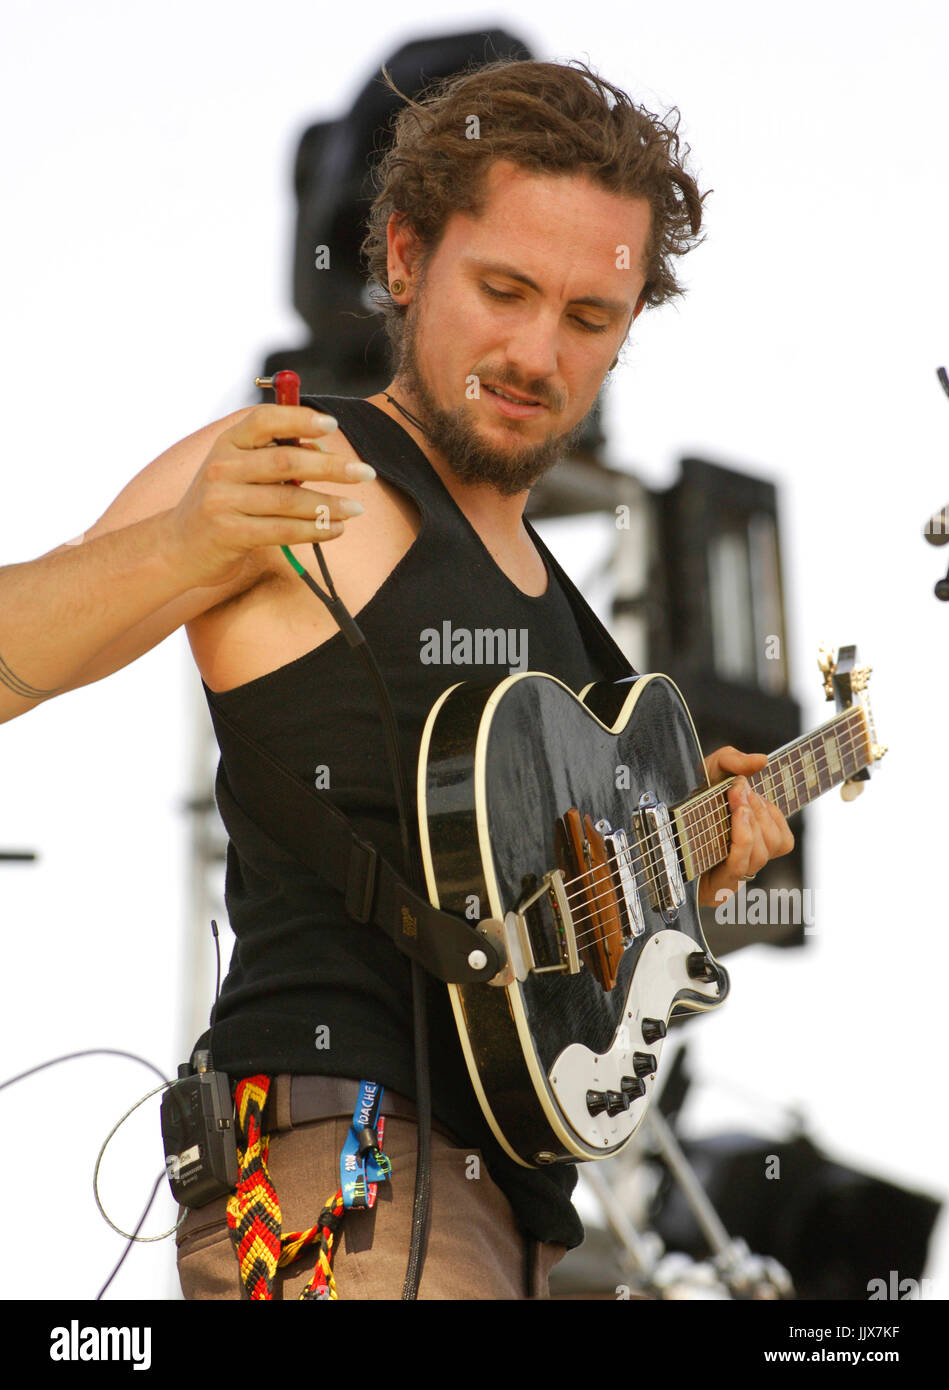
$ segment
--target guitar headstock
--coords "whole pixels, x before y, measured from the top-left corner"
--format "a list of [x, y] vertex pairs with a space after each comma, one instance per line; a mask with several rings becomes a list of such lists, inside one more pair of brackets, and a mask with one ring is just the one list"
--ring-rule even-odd
[[855, 707], [861, 708], [865, 719], [868, 741], [868, 764], [844, 782], [840, 792], [844, 800], [854, 800], [863, 789], [863, 783], [869, 780], [872, 765], [883, 757], [888, 749], [877, 742], [867, 689], [872, 667], [858, 664], [856, 645], [840, 646], [835, 658], [831, 649], [824, 644], [819, 648], [818, 665], [824, 677], [824, 691], [827, 700], [835, 700], [838, 714]]

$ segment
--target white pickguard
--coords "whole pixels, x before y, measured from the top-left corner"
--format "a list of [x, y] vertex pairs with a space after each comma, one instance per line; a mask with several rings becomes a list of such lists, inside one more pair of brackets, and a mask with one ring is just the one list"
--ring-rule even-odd
[[663, 1040], [647, 1043], [642, 1036], [643, 1019], [650, 1018], [666, 1022], [677, 994], [686, 989], [708, 998], [710, 1007], [719, 1001], [718, 984], [694, 979], [687, 973], [686, 958], [698, 950], [696, 939], [670, 927], [653, 935], [644, 947], [631, 980], [624, 1011], [624, 1018], [607, 1053], [594, 1054], [586, 1045], [571, 1043], [557, 1058], [548, 1076], [550, 1087], [569, 1124], [585, 1144], [608, 1151], [626, 1142], [646, 1115], [656, 1075], [644, 1076], [645, 1094], [631, 1102], [629, 1108], [612, 1117], [604, 1111], [591, 1116], [587, 1103], [587, 1091], [620, 1091], [622, 1077], [634, 1075], [632, 1058], [634, 1052], [651, 1053], [659, 1063]]

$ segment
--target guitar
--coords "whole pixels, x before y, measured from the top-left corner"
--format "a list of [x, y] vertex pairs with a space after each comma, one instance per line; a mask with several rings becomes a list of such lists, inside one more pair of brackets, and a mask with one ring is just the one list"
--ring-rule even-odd
[[[728, 993], [728, 974], [709, 952], [698, 909], [698, 877], [728, 857], [730, 822], [726, 793], [734, 777], [710, 787], [693, 721], [677, 686], [661, 673], [587, 686], [578, 696], [552, 676], [527, 671], [491, 685], [463, 682], [448, 689], [434, 705], [423, 732], [418, 765], [419, 824], [427, 890], [433, 906], [469, 917], [503, 952], [506, 964], [490, 982], [447, 986], [469, 1074], [484, 1115], [505, 1153], [525, 1167], [610, 1157], [628, 1145], [648, 1111], [670, 1018], [719, 1007]], [[819, 660], [828, 699], [836, 699], [837, 713], [828, 722], [771, 754], [765, 768], [748, 778], [753, 788], [788, 816], [838, 784], [847, 800], [858, 794], [885, 749], [877, 743], [865, 690], [870, 668], [856, 665], [856, 647], [842, 647], [836, 660], [822, 647]]]

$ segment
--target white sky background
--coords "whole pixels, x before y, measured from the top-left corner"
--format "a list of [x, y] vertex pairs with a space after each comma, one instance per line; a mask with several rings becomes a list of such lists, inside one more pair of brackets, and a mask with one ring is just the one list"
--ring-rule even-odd
[[[921, 541], [922, 521], [949, 499], [949, 408], [933, 373], [949, 359], [949, 272], [946, 265], [949, 11], [934, 3], [800, 3], [790, 12], [743, 2], [584, 6], [526, 3], [505, 23], [545, 59], [583, 58], [654, 111], [677, 105], [706, 201], [708, 241], [684, 262], [687, 299], [639, 318], [609, 405], [610, 457], [656, 487], [673, 482], [677, 457], [693, 451], [779, 483], [794, 689], [809, 726], [827, 717], [814, 661], [819, 641], [856, 642], [872, 666], [877, 733], [892, 751], [858, 803], [827, 797], [809, 812], [809, 886], [818, 894], [819, 929], [802, 953], [750, 949], [728, 959], [734, 988], [727, 1006], [689, 1030], [705, 1085], [688, 1115], [696, 1133], [755, 1125], [775, 1134], [774, 1106], [801, 1105], [813, 1136], [835, 1159], [942, 1197], [945, 1180], [943, 965], [946, 912], [938, 865], [945, 859], [944, 756], [949, 611], [931, 595], [946, 555]], [[502, 23], [498, 10], [459, 5], [443, 26], [416, 0], [349, 10], [285, 0], [280, 25], [257, 3], [8, 3], [3, 28], [2, 418], [4, 455], [0, 563], [29, 560], [89, 527], [132, 475], [176, 440], [253, 398], [252, 379], [267, 351], [305, 336], [290, 303], [293, 158], [305, 126], [341, 114], [380, 59], [409, 37]], [[123, 672], [0, 727], [0, 848], [39, 849], [39, 866], [0, 866], [4, 959], [0, 1079], [74, 1048], [115, 1046], [143, 1054], [170, 1074], [191, 1045], [178, 1011], [185, 954], [189, 702], [197, 679], [183, 632]], [[22, 1261], [3, 1262], [0, 1297], [93, 1297], [123, 1247], [94, 1210], [90, 1176], [101, 1139], [154, 1078], [128, 1061], [91, 1059], [54, 1068], [3, 1095], [15, 1125], [4, 1155], [7, 1235]], [[117, 1224], [132, 1227], [162, 1165], [156, 1097], [118, 1137], [102, 1195]], [[107, 1297], [167, 1298], [176, 1291], [170, 1245], [135, 1247]], [[942, 1221], [928, 1274], [949, 1291], [949, 1246]], [[170, 1225], [170, 1199], [148, 1221], [151, 1233]], [[574, 553], [564, 557], [579, 578], [594, 558]]]

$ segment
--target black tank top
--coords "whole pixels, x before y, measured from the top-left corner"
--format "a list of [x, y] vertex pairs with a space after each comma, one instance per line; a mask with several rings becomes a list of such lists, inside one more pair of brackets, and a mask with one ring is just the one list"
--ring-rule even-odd
[[[220, 709], [302, 780], [321, 787], [362, 836], [403, 873], [397, 809], [377, 702], [362, 663], [339, 632], [303, 656], [224, 693], [204, 688], [221, 751], [214, 793], [228, 835], [225, 900], [236, 943], [215, 1015], [214, 1064], [234, 1078], [260, 1073], [306, 1073], [370, 1079], [415, 1098], [410, 964], [378, 927], [357, 925], [343, 912], [342, 897], [282, 848], [280, 824], [258, 826], [238, 808], [228, 783], [228, 760], [241, 754], [214, 711]], [[415, 772], [423, 727], [434, 703], [446, 687], [464, 679], [501, 681], [515, 668], [547, 671], [576, 692], [591, 680], [629, 675], [630, 668], [531, 527], [527, 529], [548, 567], [548, 586], [542, 597], [526, 597], [500, 569], [424, 455], [402, 426], [363, 398], [306, 396], [302, 403], [337, 417], [341, 432], [380, 476], [415, 499], [422, 521], [414, 543], [356, 617], [388, 686], [411, 796], [410, 823], [415, 825]], [[534, 1171], [517, 1166], [501, 1151], [482, 1116], [468, 1077], [445, 986], [431, 978], [427, 985], [433, 1114], [466, 1145], [481, 1149], [491, 1176], [506, 1194], [525, 1229], [537, 1239], [577, 1245], [583, 1229], [569, 1198], [577, 1177], [573, 1165]], [[506, 649], [465, 652], [465, 635], [482, 630], [511, 632]], [[496, 664], [457, 664], [473, 654], [498, 659]], [[332, 574], [332, 546], [324, 554]], [[194, 1049], [208, 1045], [206, 1032]]]

